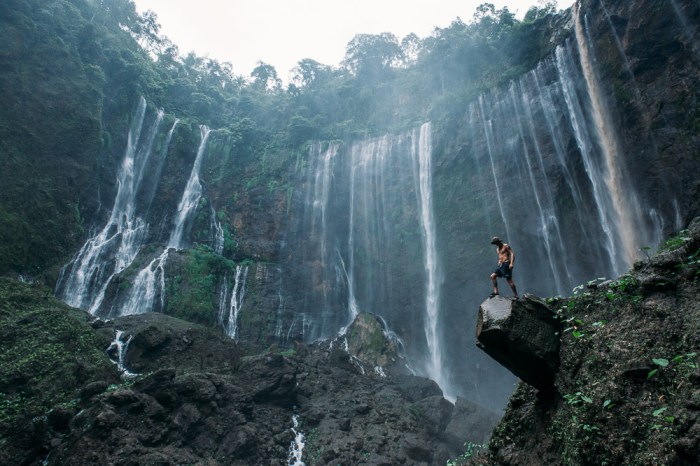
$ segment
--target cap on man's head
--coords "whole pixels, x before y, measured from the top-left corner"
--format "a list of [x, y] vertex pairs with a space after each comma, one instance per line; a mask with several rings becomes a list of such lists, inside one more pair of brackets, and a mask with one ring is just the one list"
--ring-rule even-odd
[[500, 243], [502, 242], [500, 238], [496, 236], [494, 236], [491, 241], [491, 244], [495, 244]]

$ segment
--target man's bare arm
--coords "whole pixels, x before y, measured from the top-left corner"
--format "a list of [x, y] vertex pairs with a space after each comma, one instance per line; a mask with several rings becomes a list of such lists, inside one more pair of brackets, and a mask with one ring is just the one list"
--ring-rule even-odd
[[515, 258], [515, 254], [512, 248], [509, 247], [510, 259], [510, 266], [508, 266], [512, 269], [514, 266]]

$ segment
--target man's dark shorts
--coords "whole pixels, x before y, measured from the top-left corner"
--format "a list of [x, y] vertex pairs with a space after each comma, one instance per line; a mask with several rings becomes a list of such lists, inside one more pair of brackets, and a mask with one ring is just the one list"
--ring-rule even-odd
[[494, 270], [494, 274], [495, 273], [497, 277], [502, 278], [511, 279], [512, 277], [512, 270], [510, 267], [510, 262], [508, 261], [504, 261], [501, 265]]

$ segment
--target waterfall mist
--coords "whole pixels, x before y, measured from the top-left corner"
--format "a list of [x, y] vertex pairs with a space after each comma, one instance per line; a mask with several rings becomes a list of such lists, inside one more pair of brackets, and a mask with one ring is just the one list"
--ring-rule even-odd
[[380, 315], [388, 328], [413, 342], [408, 352], [424, 374], [436, 380], [447, 393], [451, 388], [443, 367], [439, 293], [441, 278], [432, 201], [432, 158], [431, 125], [427, 122], [422, 127], [398, 136], [387, 136], [342, 146], [335, 144], [313, 146], [310, 151], [308, 170], [302, 184], [301, 211], [287, 236], [289, 255], [286, 266], [292, 282], [306, 285], [296, 296], [307, 315], [305, 341], [330, 337], [344, 330], [361, 311]]
[[[168, 293], [176, 294], [185, 273], [207, 275], [204, 313], [211, 307], [210, 323], [241, 343], [290, 345], [295, 341], [313, 342], [345, 332], [354, 318], [365, 311], [379, 316], [387, 334], [400, 341], [411, 369], [436, 381], [448, 397], [462, 396], [494, 410], [501, 410], [516, 380], [474, 346], [474, 324], [479, 304], [491, 292], [489, 276], [497, 262], [490, 238], [499, 235], [516, 251], [514, 278], [520, 292], [544, 296], [569, 294], [573, 287], [599, 277], [613, 278], [625, 272], [639, 256], [639, 247], [655, 248], [671, 227], [682, 227], [684, 209], [683, 186], [662, 188], [663, 180], [646, 190], [645, 170], [633, 164], [654, 159], [663, 151], [649, 134], [651, 153], [631, 156], [630, 130], [620, 126], [620, 105], [600, 63], [586, 15], [574, 7], [572, 34], [532, 69], [512, 81], [455, 104], [456, 110], [428, 114], [436, 119], [400, 133], [359, 140], [314, 142], [301, 156], [294, 149], [274, 147], [259, 161], [244, 127], [223, 128], [220, 141], [209, 143], [211, 132], [205, 125], [188, 132], [180, 126], [171, 156], [165, 161], [179, 120], [169, 125], [163, 111], [150, 111], [142, 98], [132, 116], [123, 157], [113, 162], [116, 178], [111, 211], [106, 211], [57, 282], [57, 294], [68, 303], [105, 317], [169, 310]], [[605, 16], [601, 17], [624, 77], [641, 115], [634, 124], [647, 128], [655, 118], [643, 112], [643, 79], [635, 80], [635, 59], [628, 58], [618, 22], [601, 1]], [[667, 6], [670, 15], [687, 27], [683, 9], [675, 2]], [[203, 256], [218, 267], [191, 266]], [[684, 27], [685, 41], [696, 38], [696, 29]], [[159, 184], [162, 170], [169, 174], [166, 182]]]
[[498, 411], [511, 392], [515, 379], [475, 349], [472, 325], [479, 304], [490, 292], [488, 278], [497, 260], [488, 239], [494, 235], [502, 236], [516, 251], [515, 281], [521, 291], [544, 296], [570, 293], [574, 286], [599, 277], [615, 278], [626, 270], [639, 255], [640, 246], [657, 246], [663, 226], [676, 220], [659, 214], [661, 208], [638, 194], [627, 171], [614, 120], [609, 116], [607, 97], [600, 83], [583, 20], [579, 18], [579, 38], [563, 45], [531, 71], [504, 86], [487, 91], [465, 107], [459, 156], [434, 150], [443, 135], [434, 133], [430, 124], [403, 135], [386, 136], [346, 145], [313, 146], [299, 204], [299, 222], [292, 221], [288, 238], [292, 252], [285, 268], [292, 283], [309, 284], [296, 296], [307, 320], [306, 342], [338, 333], [360, 312], [378, 313], [406, 344], [406, 353], [421, 373], [437, 381], [449, 396], [464, 396]]

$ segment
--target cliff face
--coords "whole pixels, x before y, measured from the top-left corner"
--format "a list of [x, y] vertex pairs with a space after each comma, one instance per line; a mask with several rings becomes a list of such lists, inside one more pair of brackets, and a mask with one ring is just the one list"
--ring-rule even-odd
[[700, 318], [697, 293], [700, 282], [700, 219], [696, 219], [688, 230], [666, 243], [665, 251], [650, 259], [636, 263], [632, 270], [616, 280], [582, 286], [574, 297], [549, 300], [551, 311], [558, 316], [564, 328], [561, 334], [560, 365], [554, 385], [558, 394], [552, 399], [537, 396], [533, 388], [523, 383], [512, 397], [504, 417], [494, 431], [486, 452], [472, 464], [697, 464], [700, 459], [700, 357]]
[[[584, 20], [588, 26], [595, 48], [601, 78], [607, 90], [614, 120], [621, 126], [619, 134], [625, 155], [625, 168], [630, 174], [636, 188], [646, 200], [662, 197], [669, 200], [664, 210], [678, 209], [686, 223], [698, 214], [698, 180], [685, 169], [696, 170], [699, 162], [697, 156], [699, 111], [697, 103], [698, 97], [697, 70], [700, 57], [698, 46], [697, 25], [700, 21], [700, 7], [696, 2], [670, 1], [628, 2], [610, 0], [583, 2]], [[686, 197], [685, 192], [694, 193]]]
[[[0, 239], [3, 245], [0, 273], [42, 275], [63, 296], [88, 295], [71, 302], [90, 310], [101, 316], [157, 311], [216, 327], [256, 349], [335, 335], [359, 310], [379, 314], [400, 338], [418, 370], [441, 378], [456, 393], [497, 411], [511, 393], [514, 379], [476, 349], [469, 324], [486, 292], [494, 257], [487, 240], [495, 234], [506, 236], [519, 255], [515, 278], [522, 291], [560, 295], [592, 277], [621, 274], [642, 246], [652, 247], [698, 212], [698, 77], [697, 6], [693, 1], [583, 1], [580, 8], [556, 17], [555, 38], [542, 41], [551, 52], [534, 69], [478, 96], [460, 96], [446, 109], [433, 109], [429, 134], [420, 134], [423, 112], [413, 130], [377, 138], [291, 145], [267, 141], [270, 135], [289, 131], [286, 119], [263, 118], [265, 107], [289, 101], [243, 89], [230, 101], [232, 112], [215, 116], [198, 175], [200, 194], [182, 225], [182, 249], [166, 254], [203, 136], [191, 108], [218, 109], [224, 97], [208, 100], [191, 90], [185, 80], [158, 81], [157, 69], [115, 21], [111, 31], [94, 21], [87, 2], [14, 0], [2, 6], [2, 21], [18, 38], [0, 58], [3, 97], [9, 102], [24, 101], [27, 107], [11, 106], [0, 116], [3, 150]], [[134, 181], [133, 209], [115, 210], [131, 134], [138, 126], [141, 136], [134, 157], [151, 156], [149, 168]], [[82, 242], [87, 247], [101, 230], [110, 243], [94, 255], [92, 278], [79, 293], [67, 285]], [[429, 153], [431, 183], [422, 188], [419, 156]], [[50, 44], [61, 51], [55, 58], [41, 46], [43, 37], [59, 37]], [[422, 106], [421, 96], [404, 96], [410, 108]], [[53, 58], [65, 76], [46, 67]], [[23, 76], [36, 72], [44, 81], [24, 80]], [[139, 92], [146, 98], [142, 125]], [[59, 272], [73, 254], [75, 261]]]

